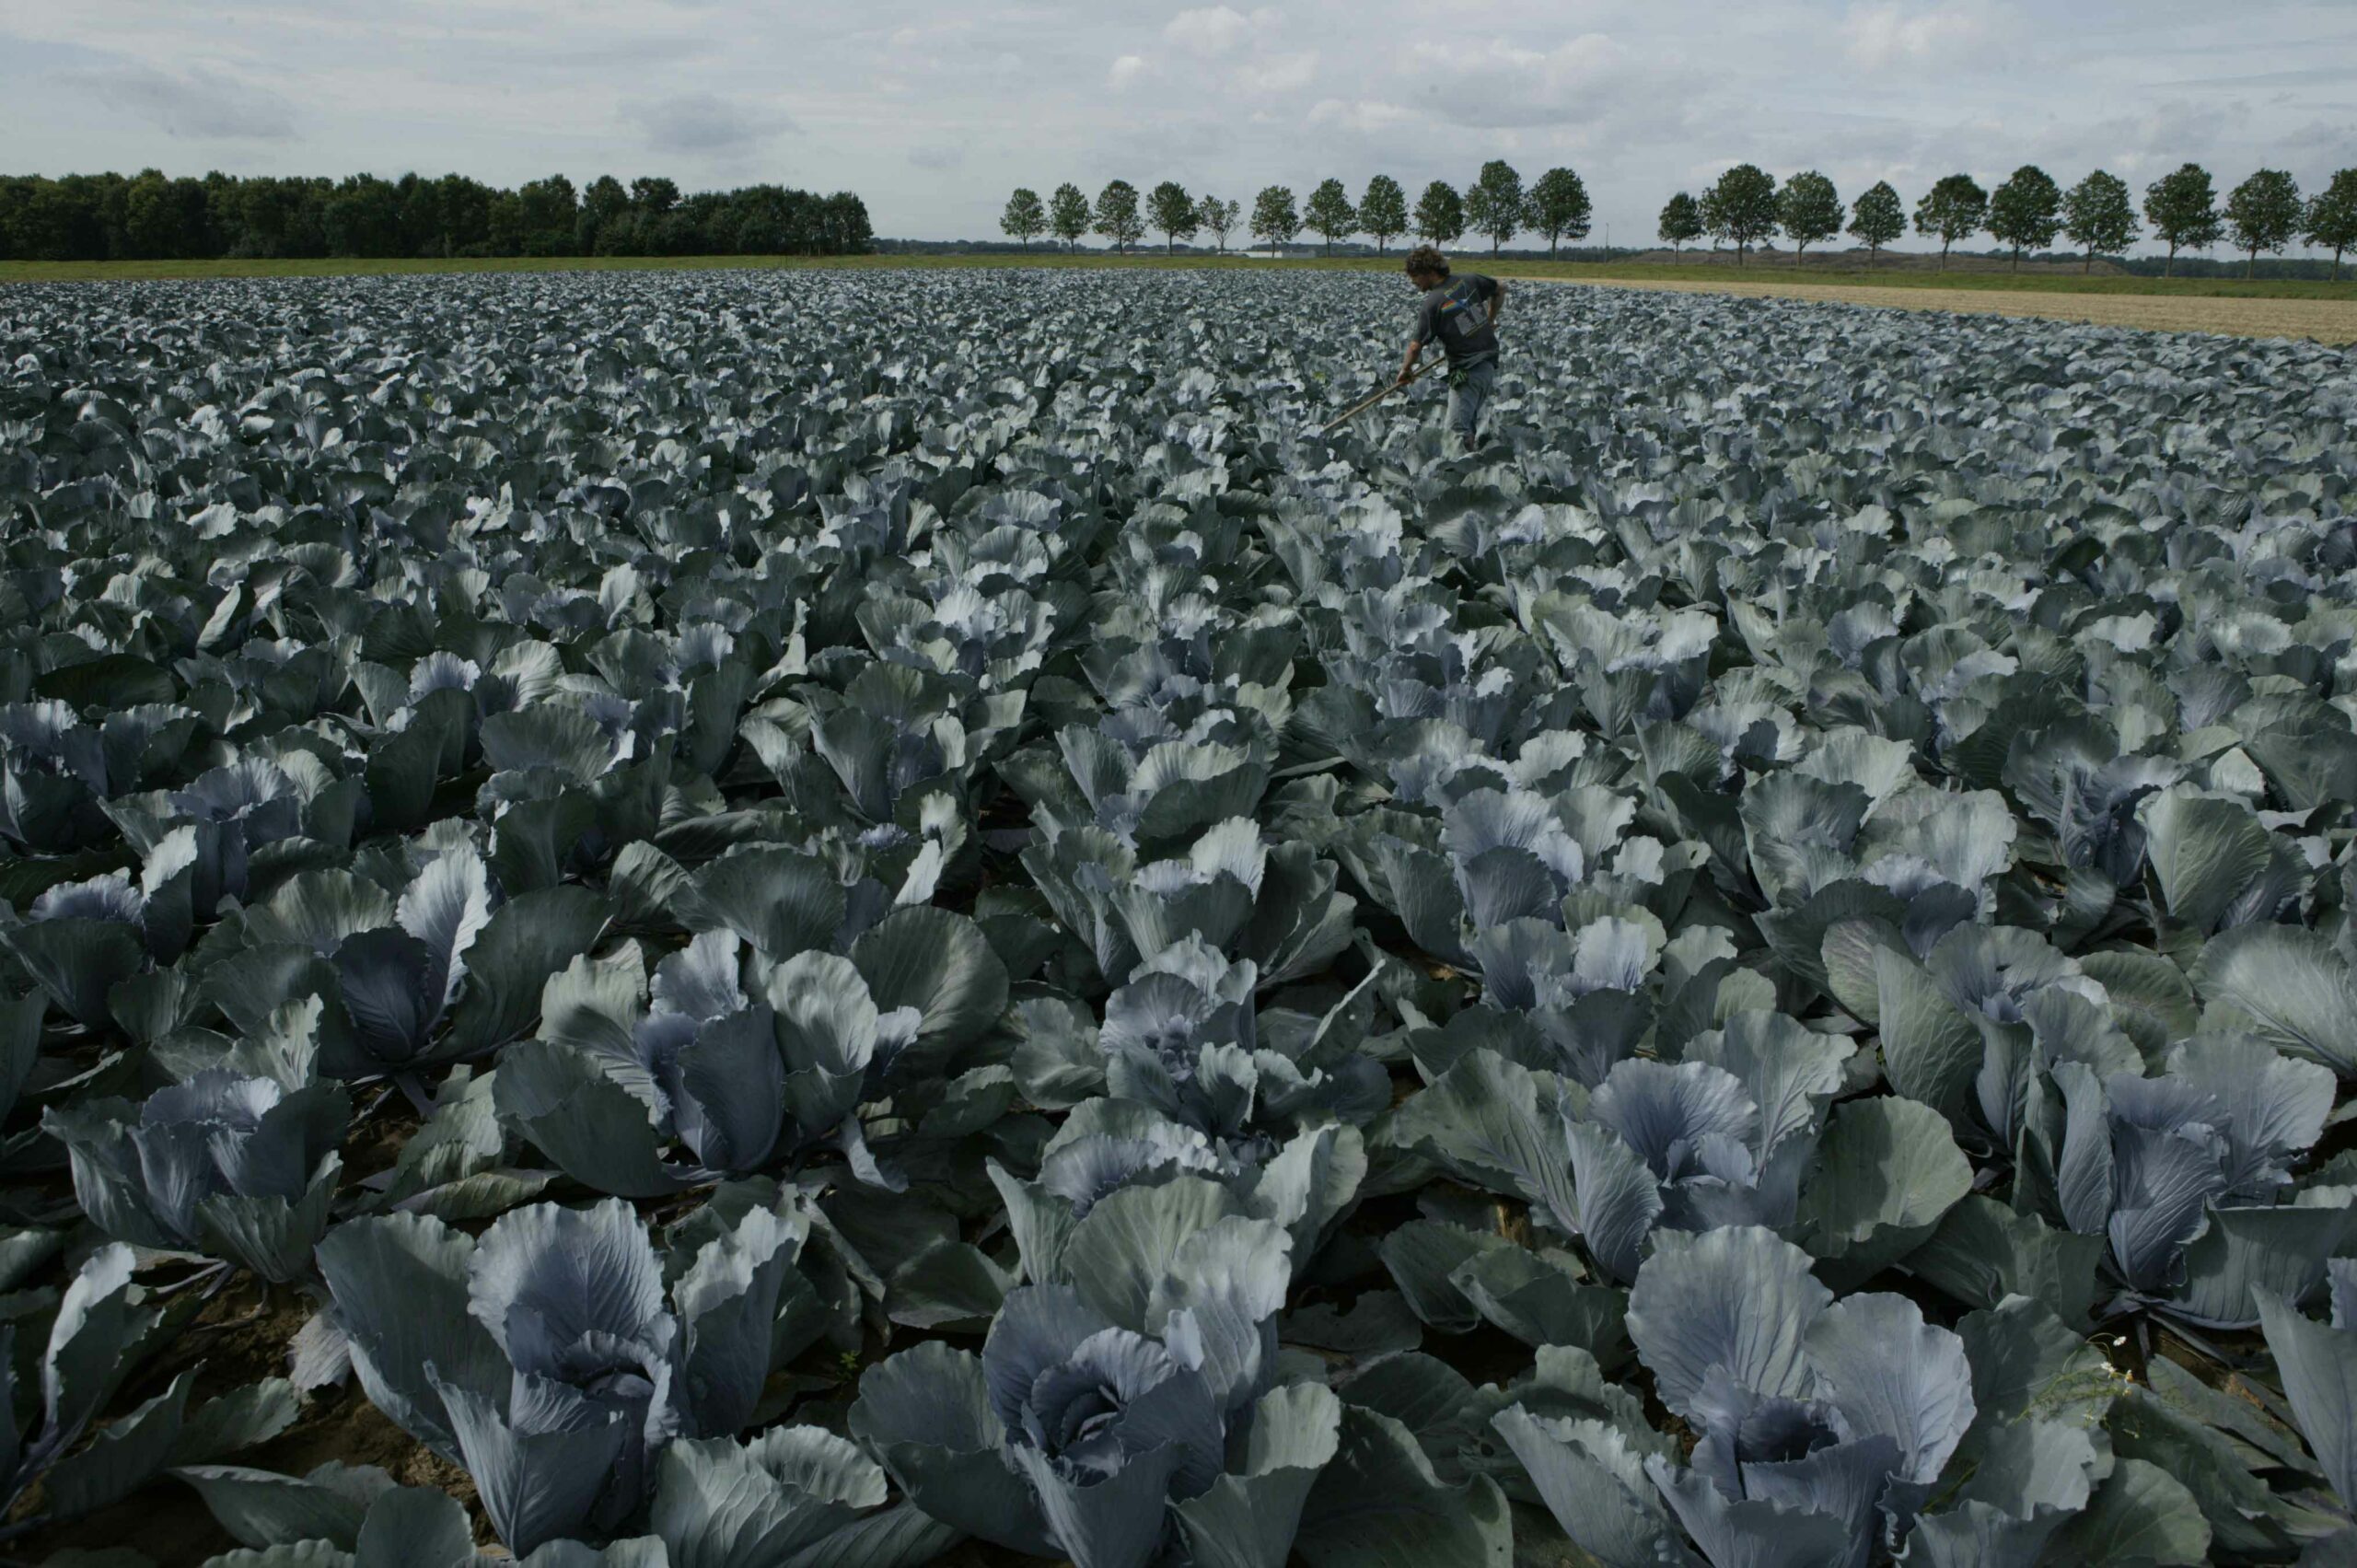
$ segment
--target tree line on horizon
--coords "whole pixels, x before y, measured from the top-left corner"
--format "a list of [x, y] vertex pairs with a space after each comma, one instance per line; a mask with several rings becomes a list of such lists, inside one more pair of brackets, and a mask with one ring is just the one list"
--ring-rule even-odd
[[[1292, 187], [1272, 185], [1259, 192], [1248, 218], [1237, 203], [1165, 180], [1144, 195], [1127, 180], [1112, 180], [1095, 199], [1067, 181], [1045, 200], [1028, 186], [1013, 192], [1000, 219], [1002, 231], [1024, 243], [1050, 235], [1069, 248], [1094, 233], [1125, 252], [1152, 231], [1162, 233], [1167, 250], [1208, 232], [1223, 253], [1240, 222], [1274, 254], [1306, 228], [1326, 243], [1366, 233], [1382, 251], [1407, 234], [1446, 247], [1472, 232], [1488, 239], [1493, 254], [1520, 232], [1543, 233], [1553, 256], [1562, 239], [1584, 239], [1591, 230], [1592, 202], [1578, 172], [1555, 167], [1527, 186], [1509, 163], [1492, 159], [1462, 192], [1441, 180], [1429, 183], [1411, 209], [1398, 180], [1378, 173], [1355, 204], [1340, 179], [1325, 179], [1298, 207]], [[1967, 173], [1943, 177], [1915, 203], [1913, 231], [1939, 241], [1942, 268], [1955, 244], [1984, 230], [2020, 259], [2066, 236], [2082, 250], [2088, 271], [2096, 258], [2121, 255], [2145, 233], [2167, 247], [2169, 276], [2180, 250], [2206, 250], [2230, 235], [2254, 273], [2259, 253], [2279, 254], [2295, 239], [2332, 251], [2336, 282], [2344, 251], [2357, 245], [2357, 168], [2339, 170], [2322, 192], [2304, 198], [2293, 177], [2282, 170], [2258, 169], [2220, 201], [2209, 171], [2189, 162], [2147, 186], [2140, 213], [2126, 181], [2097, 168], [2066, 191], [2037, 166], [2026, 164], [1991, 192]], [[1845, 231], [1868, 250], [1870, 263], [1908, 231], [1910, 212], [1890, 182], [1876, 182], [1846, 207], [1830, 178], [1812, 169], [1782, 181], [1747, 162], [1727, 170], [1701, 195], [1678, 192], [1659, 215], [1658, 238], [1676, 251], [1704, 238], [1735, 247], [1740, 266], [1752, 248], [1782, 235], [1794, 242], [1796, 255]]]
[[[1911, 219], [1916, 234], [1940, 241], [1943, 268], [1953, 245], [1984, 230], [2013, 252], [2014, 264], [2065, 235], [2080, 249], [2089, 270], [2096, 257], [2120, 255], [2151, 226], [2153, 239], [2167, 246], [2169, 275], [2180, 250], [2206, 250], [2229, 236], [2254, 273], [2259, 253], [2281, 254], [2295, 238], [2331, 251], [2336, 282], [2344, 251], [2357, 244], [2357, 168], [2339, 170], [2321, 192], [2304, 198], [2293, 175], [2279, 169], [2258, 169], [2220, 201], [2211, 173], [2190, 161], [2146, 186], [2140, 216], [2126, 181], [2098, 168], [2066, 191], [2037, 165], [2023, 165], [1991, 192], [1964, 172], [1941, 178], [1915, 203]], [[1705, 236], [1736, 246], [1738, 265], [1750, 247], [1782, 234], [1794, 241], [1796, 254], [1843, 231], [1844, 206], [1830, 179], [1813, 169], [1795, 174], [1780, 184], [1763, 169], [1746, 162], [1727, 170], [1699, 197], [1682, 192], [1672, 197], [1660, 215], [1658, 236], [1676, 249]], [[1847, 232], [1875, 255], [1906, 233], [1909, 215], [1896, 188], [1881, 180], [1849, 205]]]
[[1355, 203], [1341, 179], [1326, 179], [1299, 203], [1292, 188], [1273, 184], [1260, 191], [1248, 215], [1237, 202], [1208, 193], [1195, 197], [1176, 180], [1166, 180], [1143, 195], [1129, 180], [1114, 180], [1093, 201], [1071, 181], [1060, 185], [1045, 202], [1029, 187], [1014, 191], [1001, 217], [1001, 230], [1025, 244], [1046, 234], [1071, 247], [1093, 232], [1124, 252], [1152, 231], [1163, 234], [1167, 250], [1208, 232], [1223, 253], [1240, 223], [1273, 254], [1306, 230], [1319, 235], [1329, 251], [1335, 241], [1364, 232], [1384, 251], [1391, 240], [1411, 234], [1436, 245], [1451, 244], [1469, 231], [1489, 238], [1493, 251], [1523, 231], [1545, 234], [1552, 255], [1563, 239], [1582, 239], [1591, 231], [1592, 202], [1581, 176], [1568, 168], [1551, 168], [1526, 188], [1519, 173], [1503, 160], [1492, 160], [1462, 192], [1446, 181], [1432, 180], [1411, 209], [1404, 188], [1389, 175], [1374, 176]]
[[167, 177], [152, 168], [136, 175], [0, 176], [0, 260], [62, 261], [160, 260], [776, 254], [835, 255], [865, 252], [874, 240], [866, 207], [853, 192], [826, 195], [770, 184], [686, 194], [668, 178], [599, 179], [579, 191], [562, 174], [504, 190], [462, 175], [322, 178]]

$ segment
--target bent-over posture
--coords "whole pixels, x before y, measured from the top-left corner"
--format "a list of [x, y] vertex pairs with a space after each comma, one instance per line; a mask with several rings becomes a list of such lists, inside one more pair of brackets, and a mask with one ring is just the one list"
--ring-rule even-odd
[[1495, 330], [1505, 289], [1497, 280], [1475, 273], [1453, 278], [1448, 261], [1436, 248], [1427, 245], [1415, 248], [1406, 259], [1405, 269], [1412, 285], [1424, 295], [1399, 377], [1404, 384], [1412, 374], [1426, 345], [1437, 339], [1447, 358], [1450, 392], [1447, 414], [1449, 430], [1465, 449], [1471, 448], [1480, 417], [1494, 389], [1500, 343]]

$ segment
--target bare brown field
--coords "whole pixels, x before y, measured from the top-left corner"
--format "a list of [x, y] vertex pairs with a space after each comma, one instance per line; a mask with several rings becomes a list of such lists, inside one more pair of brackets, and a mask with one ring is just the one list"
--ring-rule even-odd
[[1804, 299], [1913, 309], [2003, 314], [2158, 331], [2194, 331], [2262, 338], [2302, 338], [2337, 345], [2357, 343], [2357, 302], [2319, 299], [2203, 297], [2182, 296], [1895, 287], [1791, 281], [1700, 281], [1601, 276], [1547, 280], [1596, 285]]

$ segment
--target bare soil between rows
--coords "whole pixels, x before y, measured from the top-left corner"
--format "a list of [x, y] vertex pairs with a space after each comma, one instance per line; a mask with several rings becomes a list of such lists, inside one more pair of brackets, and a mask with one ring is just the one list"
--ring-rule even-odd
[[1809, 300], [1874, 307], [2026, 317], [2156, 331], [2190, 331], [2258, 338], [2300, 338], [2337, 346], [2357, 343], [2357, 301], [2235, 298], [2155, 295], [2104, 294], [1861, 285], [1795, 281], [1675, 281], [1630, 277], [1531, 280], [1576, 285], [1620, 287]]

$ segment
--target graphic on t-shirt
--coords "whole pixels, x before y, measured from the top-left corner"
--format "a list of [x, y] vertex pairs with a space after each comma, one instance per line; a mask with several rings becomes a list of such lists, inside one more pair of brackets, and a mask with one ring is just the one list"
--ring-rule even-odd
[[1498, 342], [1483, 304], [1496, 290], [1496, 285], [1484, 277], [1474, 275], [1461, 278], [1428, 295], [1420, 318], [1418, 342], [1428, 342], [1437, 337], [1454, 368], [1462, 368], [1495, 358]]

